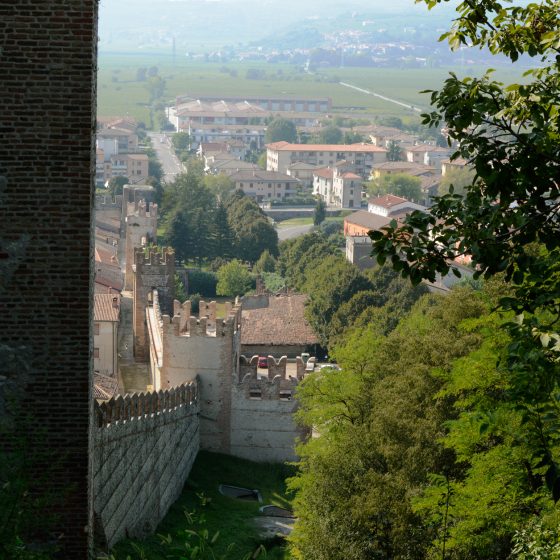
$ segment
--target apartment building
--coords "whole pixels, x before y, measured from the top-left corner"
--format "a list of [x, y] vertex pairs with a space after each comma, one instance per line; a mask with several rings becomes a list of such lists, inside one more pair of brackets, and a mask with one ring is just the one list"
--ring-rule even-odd
[[300, 184], [299, 180], [286, 174], [271, 171], [267, 171], [259, 170], [241, 170], [229, 176], [235, 183], [236, 189], [240, 189], [260, 203], [276, 200], [282, 201], [296, 194], [298, 185]]
[[307, 163], [321, 167], [334, 167], [338, 162], [343, 161], [352, 166], [353, 171], [365, 179], [369, 177], [374, 164], [386, 161], [387, 157], [387, 149], [363, 143], [342, 145], [324, 144], [293, 144], [286, 142], [274, 142], [266, 145], [267, 149], [267, 170], [286, 173], [290, 166], [297, 162]]

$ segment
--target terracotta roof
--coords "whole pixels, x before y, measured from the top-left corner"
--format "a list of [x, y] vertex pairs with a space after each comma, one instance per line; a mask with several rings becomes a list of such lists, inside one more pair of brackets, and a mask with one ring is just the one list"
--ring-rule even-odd
[[120, 298], [118, 295], [108, 294], [94, 294], [94, 321], [99, 322], [119, 322]]
[[333, 169], [326, 167], [328, 168], [324, 168], [316, 169], [313, 173], [314, 176], [321, 177], [327, 179], [333, 179], [334, 172]]
[[338, 145], [334, 144], [294, 144], [283, 141], [266, 144], [266, 147], [273, 150], [282, 151], [294, 151], [311, 152], [315, 151], [338, 152], [361, 152], [384, 153], [388, 151], [384, 148], [364, 143]]
[[388, 161], [381, 163], [373, 164], [372, 167], [375, 170], [385, 170], [389, 171], [399, 169], [406, 169], [408, 173], [415, 171], [434, 172], [436, 168], [429, 166], [423, 164], [405, 161]]
[[344, 222], [366, 228], [370, 230], [377, 230], [389, 224], [391, 220], [395, 219], [395, 217], [385, 216], [371, 213], [364, 210], [360, 210], [346, 217]]
[[241, 170], [231, 175], [230, 178], [235, 181], [245, 181], [249, 180], [262, 181], [277, 181], [299, 183], [297, 179], [289, 175], [273, 171], [268, 171], [257, 169], [249, 170]]
[[447, 153], [451, 151], [448, 149], [437, 146], [422, 144], [424, 145], [419, 145], [410, 147], [406, 149], [406, 151], [411, 152], [445, 152]]
[[296, 162], [288, 166], [288, 169], [293, 170], [314, 170], [318, 169], [318, 166], [311, 164], [303, 162]]
[[448, 159], [444, 160], [442, 160], [441, 164], [449, 164], [455, 166], [466, 166], [470, 163], [465, 159], [460, 157], [452, 160]]
[[145, 154], [126, 154], [129, 159], [138, 160], [143, 160], [148, 161], [149, 157]]
[[394, 206], [409, 202], [406, 198], [403, 198], [392, 194], [388, 194], [380, 197], [374, 198], [369, 199], [369, 203], [373, 205], [379, 206], [390, 210]]
[[304, 294], [283, 296], [269, 296], [269, 307], [263, 308], [246, 310], [242, 310], [242, 321], [241, 344], [248, 345], [297, 345], [316, 344], [318, 340], [315, 334], [307, 322], [304, 315], [305, 306], [308, 296]]
[[117, 394], [118, 390], [118, 382], [116, 378], [109, 376], [101, 374], [98, 372], [94, 372], [94, 398], [98, 400], [108, 400]]
[[356, 179], [360, 180], [363, 178], [358, 175], [354, 173], [350, 172], [346, 172], [342, 174], [342, 178], [345, 179]]
[[227, 144], [223, 142], [211, 142], [207, 143], [201, 143], [200, 146], [200, 150], [206, 152], [210, 151], [211, 152], [227, 152]]

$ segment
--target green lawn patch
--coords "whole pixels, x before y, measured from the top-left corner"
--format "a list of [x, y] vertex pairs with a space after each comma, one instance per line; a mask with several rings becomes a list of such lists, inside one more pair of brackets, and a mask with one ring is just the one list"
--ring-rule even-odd
[[298, 218], [293, 218], [277, 222], [277, 228], [282, 229], [295, 226], [305, 225], [309, 225], [313, 223], [313, 217], [296, 217]]
[[[133, 560], [141, 558], [134, 546], [141, 548], [148, 560], [166, 560], [180, 556], [169, 556], [169, 546], [163, 546], [157, 534], [172, 535], [174, 544], [178, 544], [182, 541], [176, 537], [183, 530], [190, 528], [184, 512], [196, 511], [197, 516], [201, 514], [205, 517], [205, 526], [211, 537], [219, 530], [219, 536], [214, 546], [214, 551], [218, 557], [226, 552], [229, 545], [233, 543], [234, 547], [227, 559], [239, 560], [262, 544], [267, 548], [266, 560], [286, 560], [290, 558], [282, 541], [262, 542], [251, 520], [259, 514], [259, 506], [267, 504], [272, 504], [282, 507], [290, 508], [290, 498], [287, 494], [285, 480], [293, 474], [293, 468], [283, 464], [269, 464], [257, 463], [225, 455], [200, 451], [189, 478], [181, 495], [157, 529], [156, 534], [142, 541], [125, 540], [114, 547], [113, 552], [117, 560], [125, 560], [128, 554]], [[227, 484], [259, 490], [263, 498], [263, 504], [233, 499], [220, 494], [218, 488], [220, 484]]]

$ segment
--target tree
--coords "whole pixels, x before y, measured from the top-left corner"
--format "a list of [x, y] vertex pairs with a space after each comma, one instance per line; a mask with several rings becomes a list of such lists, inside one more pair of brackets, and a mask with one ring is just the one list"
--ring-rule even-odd
[[371, 194], [377, 195], [384, 194], [392, 194], [403, 197], [409, 200], [418, 202], [422, 198], [421, 184], [421, 180], [417, 177], [401, 173], [384, 174], [379, 178], [371, 182], [367, 187]]
[[122, 195], [124, 185], [128, 184], [128, 178], [123, 176], [118, 176], [116, 177], [112, 177], [109, 181], [109, 192], [113, 198], [118, 195]]
[[343, 134], [341, 129], [335, 126], [329, 126], [322, 129], [319, 133], [319, 142], [325, 144], [341, 144], [343, 140]]
[[[514, 374], [508, 396], [529, 418], [538, 418], [545, 411], [559, 389], [558, 378], [555, 324], [560, 312], [560, 239], [557, 216], [560, 209], [560, 156], [558, 140], [560, 132], [560, 74], [557, 61], [560, 26], [557, 1], [505, 7], [500, 4], [462, 2], [457, 8], [459, 15], [450, 31], [443, 36], [454, 49], [467, 44], [506, 56], [514, 63], [521, 55], [539, 58], [539, 66], [525, 73], [526, 83], [505, 85], [494, 79], [491, 70], [480, 78], [449, 76], [440, 91], [432, 91], [431, 100], [435, 110], [423, 116], [424, 124], [439, 128], [446, 122], [449, 140], [460, 146], [452, 157], [464, 157], [476, 172], [475, 182], [466, 187], [465, 195], [449, 194], [439, 199], [428, 214], [412, 213], [401, 228], [388, 227], [385, 232], [372, 233], [375, 254], [380, 261], [390, 258], [396, 267], [416, 283], [424, 278], [435, 279], [436, 273], [446, 274], [452, 267], [451, 259], [459, 255], [469, 255], [477, 269], [476, 276], [491, 277], [503, 271], [514, 292], [500, 302], [503, 310], [512, 310], [520, 318], [506, 326], [512, 338], [505, 360]], [[534, 454], [547, 469], [546, 481], [556, 500], [560, 497], [560, 467], [550, 450], [558, 434], [558, 410], [549, 410], [551, 421], [534, 435]], [[434, 0], [426, 0], [430, 9], [438, 3]]]
[[271, 273], [275, 272], [276, 266], [276, 260], [272, 256], [268, 250], [264, 250], [260, 256], [254, 267], [255, 272], [260, 273]]
[[475, 172], [467, 167], [462, 168], [455, 168], [448, 171], [441, 179], [438, 189], [438, 194], [441, 196], [448, 194], [450, 191], [450, 187], [453, 186], [453, 193], [463, 196], [466, 194], [466, 188], [474, 182], [475, 178]]
[[326, 204], [322, 198], [318, 198], [314, 211], [313, 216], [313, 225], [318, 226], [326, 219]]
[[253, 278], [245, 266], [239, 261], [235, 259], [223, 266], [217, 271], [218, 283], [216, 289], [217, 295], [230, 296], [239, 296], [243, 295], [250, 290], [253, 284]]
[[387, 161], [401, 161], [403, 157], [403, 153], [401, 148], [397, 142], [393, 140], [390, 140], [387, 146]]
[[178, 132], [172, 136], [171, 141], [174, 148], [177, 153], [179, 153], [189, 149], [191, 140], [189, 134], [185, 132]]
[[165, 234], [165, 242], [174, 249], [177, 260], [184, 261], [190, 257], [190, 248], [188, 243], [188, 239], [192, 234], [187, 216], [181, 211], [176, 211], [171, 217], [168, 222]]
[[293, 122], [284, 118], [277, 118], [268, 124], [265, 137], [266, 143], [271, 143], [280, 141], [284, 141], [292, 143], [297, 140], [297, 131]]

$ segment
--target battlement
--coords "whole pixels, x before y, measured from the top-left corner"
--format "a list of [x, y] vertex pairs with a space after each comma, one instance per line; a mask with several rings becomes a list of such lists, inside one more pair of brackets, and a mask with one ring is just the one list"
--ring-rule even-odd
[[[303, 360], [300, 356], [296, 357], [296, 376], [287, 376], [287, 367], [288, 361], [286, 356], [283, 356], [277, 360], [272, 356], [267, 356], [267, 375], [264, 379], [270, 382], [277, 380], [287, 380], [297, 382], [304, 378], [305, 372], [305, 364]], [[242, 383], [250, 379], [254, 380], [258, 379], [258, 364], [259, 356], [255, 355], [249, 358], [241, 354], [239, 361], [239, 377], [238, 381]]]
[[239, 303], [226, 305], [227, 318], [220, 320], [216, 318], [216, 301], [208, 302], [201, 301], [199, 305], [199, 317], [192, 315], [191, 310], [192, 306], [190, 301], [186, 301], [182, 304], [175, 299], [173, 308], [174, 314], [172, 318], [168, 316], [164, 315], [161, 322], [165, 325], [171, 325], [172, 328], [167, 329], [170, 334], [177, 336], [196, 337], [194, 336], [222, 337], [235, 334], [239, 331], [241, 322], [241, 307]]
[[134, 262], [136, 266], [136, 272], [137, 274], [151, 266], [172, 266], [174, 269], [174, 250], [169, 247], [164, 248], [160, 252], [160, 249], [156, 247], [144, 248], [141, 247], [134, 250]]
[[117, 195], [114, 199], [108, 195], [95, 195], [95, 207], [96, 211], [113, 210], [122, 210], [123, 199], [122, 195]]
[[198, 380], [169, 390], [147, 393], [136, 393], [115, 397], [102, 403], [95, 402], [95, 417], [97, 427], [103, 427], [118, 422], [129, 421], [135, 418], [139, 419], [166, 412], [180, 407], [197, 405], [199, 396]]
[[138, 217], [157, 218], [158, 214], [158, 207], [157, 203], [153, 202], [147, 202], [144, 198], [134, 202], [127, 203], [127, 222], [132, 217]]

